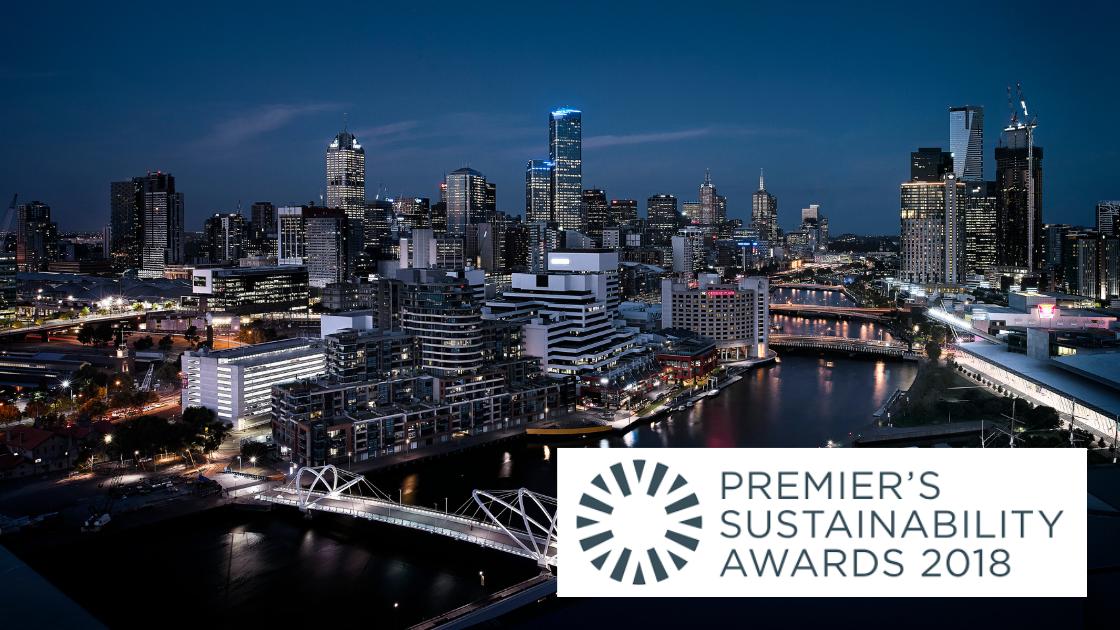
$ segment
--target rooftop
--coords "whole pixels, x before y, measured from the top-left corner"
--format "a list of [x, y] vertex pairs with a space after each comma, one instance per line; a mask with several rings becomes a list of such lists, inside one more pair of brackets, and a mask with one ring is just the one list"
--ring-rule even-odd
[[1034, 359], [1024, 354], [1009, 351], [1004, 344], [993, 344], [983, 340], [956, 344], [958, 348], [973, 355], [994, 363], [1023, 377], [1074, 397], [1078, 402], [1095, 408], [1103, 414], [1114, 416], [1120, 414], [1120, 392], [1114, 387], [1107, 386], [1092, 377], [1084, 377], [1067, 368], [1073, 366], [1082, 367], [1086, 371], [1104, 368], [1106, 372], [1110, 369], [1113, 379], [1120, 377], [1120, 353], [1110, 353], [1111, 359], [1099, 359], [1062, 365], [1055, 360], [1045, 361]]

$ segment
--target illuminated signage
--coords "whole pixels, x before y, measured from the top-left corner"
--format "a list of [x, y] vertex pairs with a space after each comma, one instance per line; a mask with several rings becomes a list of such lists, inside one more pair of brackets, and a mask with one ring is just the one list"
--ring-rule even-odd
[[1057, 314], [1057, 308], [1055, 304], [1037, 304], [1039, 319], [1053, 319]]
[[736, 295], [736, 291], [732, 290], [710, 290], [706, 292], [708, 297], [721, 297], [732, 296]]
[[558, 265], [570, 265], [570, 258], [555, 257], [550, 259], [550, 263]]

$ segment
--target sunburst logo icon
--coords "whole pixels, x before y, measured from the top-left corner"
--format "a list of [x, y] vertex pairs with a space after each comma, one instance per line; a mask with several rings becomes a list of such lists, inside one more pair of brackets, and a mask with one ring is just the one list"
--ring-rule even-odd
[[581, 497], [576, 519], [577, 538], [583, 553], [598, 570], [607, 572], [617, 582], [643, 585], [652, 581], [661, 582], [669, 578], [670, 571], [678, 572], [688, 563], [688, 557], [697, 550], [702, 522], [697, 494], [690, 490], [687, 480], [661, 463], [655, 463], [650, 471], [646, 460], [635, 459], [629, 467], [620, 462], [610, 466], [607, 472], [596, 475]]

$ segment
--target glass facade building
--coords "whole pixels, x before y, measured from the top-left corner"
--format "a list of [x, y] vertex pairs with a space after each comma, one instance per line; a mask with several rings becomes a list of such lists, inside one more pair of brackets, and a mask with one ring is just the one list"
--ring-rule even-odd
[[553, 162], [546, 160], [532, 160], [527, 163], [525, 179], [525, 222], [552, 221], [552, 204], [551, 195]]
[[328, 207], [341, 209], [346, 212], [348, 218], [358, 221], [362, 220], [365, 207], [365, 154], [364, 149], [350, 132], [344, 130], [337, 135], [328, 146], [326, 154], [326, 170], [327, 180], [326, 203]]
[[485, 177], [479, 172], [470, 168], [461, 168], [446, 175], [446, 214], [447, 218], [446, 233], [451, 236], [465, 236], [468, 225], [484, 222], [488, 187]]
[[553, 218], [562, 230], [584, 231], [584, 218], [581, 211], [582, 177], [582, 130], [581, 111], [573, 109], [563, 108], [551, 112], [549, 135], [550, 160], [553, 164], [551, 197]]
[[983, 128], [984, 112], [981, 106], [950, 107], [950, 151], [953, 161], [953, 172], [957, 179], [966, 182], [983, 182]]

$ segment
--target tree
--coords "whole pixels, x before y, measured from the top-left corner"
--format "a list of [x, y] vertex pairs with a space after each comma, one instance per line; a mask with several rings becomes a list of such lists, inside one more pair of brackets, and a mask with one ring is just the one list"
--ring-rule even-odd
[[13, 404], [0, 404], [0, 422], [5, 423], [13, 422], [19, 420], [22, 415], [17, 407]]
[[251, 441], [246, 443], [241, 446], [240, 453], [243, 459], [247, 461], [251, 458], [255, 457], [258, 462], [262, 461], [269, 457], [272, 452], [272, 448], [268, 445], [262, 442]]
[[162, 362], [156, 369], [155, 374], [156, 378], [162, 382], [169, 382], [174, 384], [178, 384], [179, 378], [179, 364], [175, 361]]
[[1060, 419], [1058, 413], [1052, 407], [1044, 406], [1041, 406], [1029, 409], [1023, 415], [1022, 420], [1024, 424], [1029, 430], [1042, 431], [1052, 431], [1058, 429], [1060, 425]]
[[144, 337], [136, 340], [133, 344], [134, 348], [138, 351], [143, 351], [150, 350], [155, 344], [152, 337], [148, 335]]
[[931, 361], [936, 362], [938, 361], [941, 355], [941, 345], [932, 339], [925, 344], [925, 349], [927, 356]]
[[170, 350], [173, 346], [173, 340], [172, 335], [168, 334], [161, 338], [158, 344], [160, 351], [166, 352]]
[[197, 326], [191, 324], [186, 330], [183, 334], [184, 339], [192, 343], [197, 342], [200, 338], [198, 334]]
[[110, 342], [113, 338], [113, 333], [112, 326], [107, 322], [102, 322], [97, 324], [93, 331], [93, 340], [100, 345]]
[[184, 426], [185, 433], [189, 436], [187, 440], [189, 447], [197, 449], [204, 453], [216, 451], [227, 434], [229, 429], [225, 423], [217, 419], [215, 414], [212, 410], [202, 407], [189, 407], [184, 410], [180, 423]]
[[83, 324], [80, 328], [76, 338], [81, 344], [92, 344], [94, 340], [94, 326], [90, 324]]

